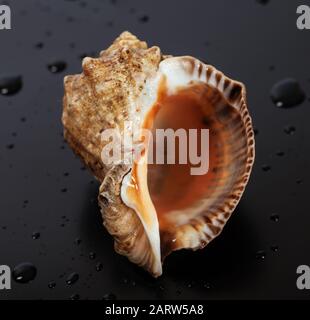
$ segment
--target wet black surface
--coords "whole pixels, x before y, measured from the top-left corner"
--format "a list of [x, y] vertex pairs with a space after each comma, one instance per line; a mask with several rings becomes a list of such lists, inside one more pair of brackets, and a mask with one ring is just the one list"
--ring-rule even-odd
[[[309, 298], [310, 294], [296, 289], [296, 267], [301, 264], [310, 264], [309, 168], [310, 152], [309, 148], [310, 86], [309, 58], [310, 54], [310, 31], [299, 31], [296, 27], [296, 6], [306, 1], [205, 0], [187, 1], [100, 0], [84, 1], [11, 0], [7, 2], [12, 8], [12, 31], [0, 31], [0, 76], [22, 76], [22, 89], [14, 95], [6, 96], [0, 95], [0, 263], [14, 267], [24, 262], [32, 263], [38, 271], [33, 281], [25, 284], [12, 282], [12, 290], [0, 290], [0, 299], [140, 299], [153, 298], [252, 299]], [[250, 109], [256, 130], [257, 157], [250, 183], [235, 213], [220, 236], [204, 250], [196, 252], [178, 252], [167, 258], [164, 267], [164, 275], [156, 280], [114, 252], [112, 239], [103, 228], [96, 201], [98, 185], [64, 142], [62, 136], [61, 116], [63, 88], [62, 80], [65, 74], [80, 73], [82, 56], [96, 54], [108, 45], [122, 31], [127, 29], [153, 44], [159, 45], [165, 53], [176, 55], [189, 54], [211, 63], [228, 75], [246, 83]], [[277, 108], [270, 99], [270, 91], [273, 85], [284, 78], [294, 78], [299, 82], [307, 97], [298, 107], [288, 109]], [[75, 272], [74, 283], [68, 284], [68, 280]]]

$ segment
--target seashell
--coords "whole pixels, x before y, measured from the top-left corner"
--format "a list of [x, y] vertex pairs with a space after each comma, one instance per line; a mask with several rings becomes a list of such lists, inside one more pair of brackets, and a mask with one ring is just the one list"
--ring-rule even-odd
[[[192, 57], [175, 57], [163, 55], [157, 46], [148, 48], [146, 43], [139, 40], [128, 32], [123, 32], [108, 49], [101, 52], [98, 58], [83, 58], [83, 71], [80, 75], [66, 76], [64, 80], [65, 91], [62, 117], [65, 138], [72, 148], [82, 159], [101, 183], [98, 199], [105, 227], [115, 240], [115, 250], [148, 271], [156, 277], [162, 274], [162, 263], [165, 257], [173, 251], [185, 248], [196, 250], [204, 247], [213, 239], [218, 236], [240, 200], [248, 181], [254, 160], [254, 135], [250, 116], [247, 108], [245, 86], [241, 83], [230, 79], [212, 66], [207, 65]], [[189, 175], [189, 166], [163, 164], [149, 164], [145, 161], [132, 163], [105, 164], [102, 159], [102, 151], [108, 142], [101, 140], [101, 133], [108, 128], [116, 128], [122, 132], [126, 130], [125, 121], [132, 121], [138, 131], [144, 128], [152, 129], [163, 128], [209, 128], [210, 140], [209, 151], [209, 172], [202, 175]], [[142, 158], [146, 160], [150, 150], [146, 149]], [[127, 153], [125, 144], [123, 153]]]

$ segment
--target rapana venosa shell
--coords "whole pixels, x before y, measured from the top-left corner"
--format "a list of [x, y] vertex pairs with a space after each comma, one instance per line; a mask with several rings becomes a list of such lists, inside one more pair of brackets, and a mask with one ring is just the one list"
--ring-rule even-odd
[[[107, 50], [102, 51], [99, 58], [84, 58], [82, 74], [64, 77], [65, 90], [63, 115], [64, 135], [71, 147], [84, 161], [101, 183], [98, 197], [104, 224], [115, 240], [115, 250], [146, 269], [155, 277], [162, 274], [162, 263], [165, 257], [174, 250], [189, 248], [194, 250], [204, 247], [221, 232], [226, 222], [238, 203], [247, 184], [254, 160], [254, 134], [246, 103], [245, 85], [230, 79], [213, 67], [189, 56], [179, 57], [164, 56], [158, 47], [148, 48], [146, 43], [139, 40], [128, 32], [123, 32]], [[161, 116], [167, 120], [169, 127], [176, 127], [186, 120], [189, 128], [195, 126], [210, 129], [210, 169], [207, 174], [192, 179], [177, 166], [171, 167], [122, 163], [107, 165], [102, 162], [101, 153], [106, 143], [101, 138], [101, 133], [108, 128], [117, 128], [124, 131], [124, 121], [132, 121], [137, 128], [142, 128], [154, 108], [160, 109]], [[153, 118], [148, 122], [151, 130], [159, 125], [154, 112]], [[135, 190], [131, 190], [134, 177], [138, 182]], [[172, 105], [170, 110], [163, 108], [168, 104]], [[183, 103], [185, 107], [179, 113]]]

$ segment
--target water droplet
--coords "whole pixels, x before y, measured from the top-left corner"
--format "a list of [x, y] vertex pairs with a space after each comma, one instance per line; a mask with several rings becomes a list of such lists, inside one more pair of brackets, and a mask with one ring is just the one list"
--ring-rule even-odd
[[276, 155], [280, 157], [282, 157], [286, 154], [282, 151], [277, 151]]
[[15, 145], [14, 144], [10, 144], [5, 147], [10, 150], [14, 148]]
[[209, 282], [205, 282], [203, 285], [204, 288], [206, 289], [210, 289], [211, 288], [211, 284]]
[[297, 179], [296, 182], [296, 184], [302, 184], [303, 182], [303, 180], [301, 179]]
[[33, 232], [32, 235], [32, 239], [35, 240], [40, 238], [40, 233], [38, 232]]
[[290, 78], [289, 78], [281, 80], [272, 87], [270, 95], [272, 100], [277, 107], [280, 107], [287, 108], [296, 106], [302, 103], [305, 99], [305, 94], [297, 80]]
[[81, 243], [81, 239], [80, 238], [76, 238], [74, 242], [75, 242], [75, 244], [79, 245]]
[[43, 42], [39, 42], [35, 44], [35, 48], [38, 49], [42, 49], [44, 47], [44, 43]]
[[279, 248], [278, 246], [274, 245], [273, 245], [269, 248], [274, 252], [278, 252]]
[[66, 282], [68, 285], [71, 285], [77, 282], [79, 278], [79, 274], [78, 274], [75, 272], [72, 273], [67, 277]]
[[107, 293], [109, 294], [105, 294], [103, 297], [103, 300], [116, 300], [117, 299], [116, 295], [115, 295], [112, 293]]
[[103, 264], [99, 262], [96, 264], [96, 271], [98, 272], [102, 270], [103, 268]]
[[69, 175], [68, 171], [67, 173], [66, 171], [63, 175], [66, 177], [70, 176]]
[[140, 17], [139, 20], [141, 23], [147, 23], [149, 20], [149, 16], [148, 15], [144, 15]]
[[96, 253], [94, 252], [90, 252], [89, 254], [89, 258], [92, 260], [96, 258]]
[[66, 21], [70, 23], [75, 21], [75, 18], [71, 16], [68, 16], [66, 19]]
[[208, 41], [204, 41], [203, 45], [204, 43], [204, 46], [209, 47], [210, 46], [210, 42]]
[[287, 125], [284, 129], [284, 132], [289, 135], [293, 135], [296, 131], [296, 128], [294, 126], [290, 125], [288, 127]]
[[65, 188], [61, 189], [61, 191], [62, 193], [66, 193], [67, 192], [67, 188]]
[[274, 222], [278, 222], [280, 218], [279, 215], [275, 214], [273, 214], [270, 216], [270, 220], [272, 220]]
[[114, 22], [110, 20], [111, 21], [109, 21], [106, 23], [107, 27], [113, 27], [114, 26]]
[[256, 258], [259, 260], [265, 260], [266, 256], [266, 252], [262, 250], [260, 250], [256, 252]]
[[55, 61], [55, 62], [48, 64], [48, 70], [53, 73], [59, 73], [65, 70], [67, 65], [66, 64], [65, 62], [61, 61]]
[[0, 94], [5, 95], [11, 95], [15, 94], [20, 91], [20, 90], [22, 87], [22, 77], [18, 75], [17, 76], [13, 75], [14, 76], [0, 76]]
[[74, 294], [70, 296], [70, 300], [79, 300], [80, 299], [80, 295], [78, 294]]
[[271, 170], [271, 167], [268, 165], [263, 165], [262, 168], [262, 170], [266, 172]]
[[46, 29], [45, 34], [47, 37], [51, 37], [53, 34], [51, 30], [47, 30]]
[[265, 5], [269, 3], [269, 0], [255, 0], [260, 4]]
[[56, 282], [52, 281], [48, 283], [48, 288], [53, 289], [56, 287]]
[[36, 268], [32, 263], [24, 262], [14, 267], [12, 274], [13, 279], [17, 282], [22, 283], [27, 283], [35, 279], [37, 273], [37, 269]]

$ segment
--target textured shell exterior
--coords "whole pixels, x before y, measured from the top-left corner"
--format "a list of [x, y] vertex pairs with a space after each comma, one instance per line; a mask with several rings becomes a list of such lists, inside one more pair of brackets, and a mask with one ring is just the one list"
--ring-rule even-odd
[[[172, 58], [162, 55], [158, 47], [148, 48], [145, 42], [140, 41], [130, 33], [124, 32], [109, 48], [101, 53], [98, 59], [87, 58], [83, 59], [83, 74], [68, 76], [64, 79], [65, 89], [63, 117], [64, 133], [66, 139], [72, 148], [83, 160], [101, 182], [98, 198], [105, 227], [115, 239], [115, 248], [117, 252], [128, 257], [131, 261], [143, 267], [154, 276], [158, 276], [162, 273], [161, 262], [156, 259], [143, 226], [135, 211], [125, 205], [121, 198], [121, 188], [123, 179], [131, 170], [130, 165], [103, 166], [100, 155], [104, 145], [100, 138], [100, 134], [104, 129], [116, 127], [122, 129], [125, 120], [131, 120], [135, 113], [133, 101], [137, 101], [151, 78], [156, 76], [163, 65], [169, 67], [169, 63], [176, 64], [188, 75], [199, 81], [203, 82], [211, 89], [207, 92], [208, 98], [215, 105], [214, 120], [219, 121], [227, 127], [224, 133], [227, 139], [227, 146], [230, 150], [231, 157], [219, 157], [220, 167], [216, 188], [211, 197], [204, 200], [198, 212], [185, 224], [171, 223], [171, 228], [160, 231], [162, 260], [172, 251], [184, 248], [198, 249], [205, 246], [220, 233], [241, 198], [249, 178], [254, 160], [254, 135], [250, 116], [247, 109], [245, 88], [243, 84], [230, 79], [210, 65], [206, 65], [191, 57]], [[237, 112], [231, 113], [231, 106]]]
[[64, 84], [65, 93], [63, 103], [63, 112], [62, 119], [65, 137], [76, 153], [80, 155], [86, 164], [93, 172], [98, 179], [102, 181], [108, 169], [102, 165], [100, 155], [103, 145], [100, 136], [101, 132], [108, 128], [122, 128], [124, 121], [129, 120], [130, 106], [130, 101], [138, 99], [146, 79], [155, 73], [162, 58], [159, 47], [148, 48], [146, 43], [140, 41], [134, 36], [128, 32], [123, 32], [107, 50], [101, 52], [99, 58], [83, 58], [83, 73], [65, 77]]
[[62, 120], [64, 127], [64, 136], [74, 152], [80, 156], [86, 165], [91, 170], [101, 183], [99, 196], [98, 198], [103, 218], [103, 223], [115, 240], [115, 250], [119, 253], [126, 256], [133, 262], [143, 267], [155, 276], [154, 265], [154, 258], [142, 225], [135, 212], [123, 204], [120, 195], [120, 188], [123, 177], [131, 168], [125, 165], [119, 165], [112, 167], [107, 167], [102, 164], [101, 157], [101, 152], [104, 145], [100, 139], [102, 131], [109, 128], [123, 128], [124, 121], [131, 120], [131, 102], [137, 99], [143, 89], [145, 80], [155, 74], [162, 59], [159, 47], [148, 48], [146, 43], [139, 40], [128, 32], [123, 32], [108, 49], [100, 53], [100, 57], [96, 59], [84, 58], [83, 63], [83, 73], [78, 75], [66, 76], [64, 80], [65, 96], [64, 94]]

